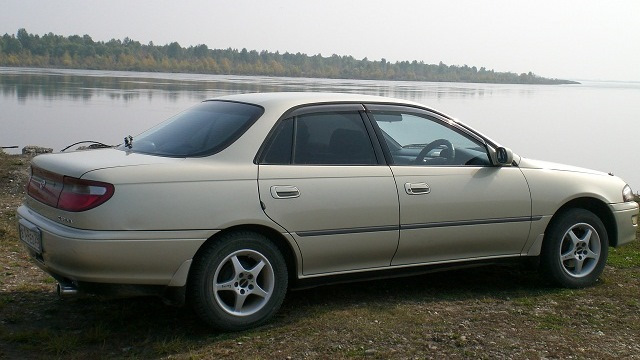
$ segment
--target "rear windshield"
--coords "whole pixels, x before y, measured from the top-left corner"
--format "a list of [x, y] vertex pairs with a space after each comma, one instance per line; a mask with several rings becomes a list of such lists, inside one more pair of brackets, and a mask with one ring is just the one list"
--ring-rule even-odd
[[119, 149], [133, 152], [170, 157], [194, 157], [210, 155], [221, 151], [240, 137], [265, 111], [259, 106], [241, 103], [222, 101], [205, 101], [181, 113], [133, 138], [130, 146], [120, 145]]

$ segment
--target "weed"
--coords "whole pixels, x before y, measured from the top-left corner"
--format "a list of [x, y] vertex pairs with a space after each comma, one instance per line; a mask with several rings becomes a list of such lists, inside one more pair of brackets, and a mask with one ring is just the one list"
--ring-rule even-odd
[[54, 355], [59, 356], [72, 353], [79, 348], [82, 344], [81, 337], [83, 336], [79, 333], [72, 333], [65, 332], [61, 333], [49, 333], [43, 345], [43, 349], [47, 352]]
[[566, 321], [561, 315], [555, 314], [546, 314], [539, 318], [539, 328], [543, 329], [552, 330], [557, 330], [562, 329], [566, 325]]
[[153, 342], [152, 346], [154, 351], [158, 355], [167, 355], [181, 352], [187, 350], [189, 347], [189, 342], [181, 337], [177, 336], [172, 338], [163, 340], [158, 342]]
[[112, 334], [112, 330], [103, 322], [100, 322], [95, 325], [87, 330], [83, 334], [83, 343], [103, 343], [107, 341]]

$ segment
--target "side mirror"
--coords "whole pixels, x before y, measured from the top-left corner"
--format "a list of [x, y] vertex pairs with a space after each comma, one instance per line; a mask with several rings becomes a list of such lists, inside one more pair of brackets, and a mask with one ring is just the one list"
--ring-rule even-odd
[[502, 166], [510, 166], [513, 162], [513, 152], [508, 148], [502, 147], [498, 147], [495, 152], [495, 159], [497, 163], [497, 165]]

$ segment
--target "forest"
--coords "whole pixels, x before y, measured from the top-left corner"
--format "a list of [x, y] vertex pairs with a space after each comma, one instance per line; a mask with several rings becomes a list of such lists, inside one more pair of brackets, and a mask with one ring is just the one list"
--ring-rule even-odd
[[240, 49], [211, 49], [205, 44], [184, 47], [177, 42], [158, 46], [151, 42], [146, 45], [127, 37], [123, 40], [95, 41], [88, 35], [73, 35], [67, 37], [50, 33], [42, 35], [32, 34], [21, 28], [14, 34], [4, 34], [0, 39], [0, 66], [16, 67], [60, 68], [157, 72], [170, 72], [297, 77], [444, 82], [492, 83], [513, 84], [574, 84], [578, 82], [566, 80], [545, 78], [531, 72], [518, 74], [510, 72], [499, 72], [480, 67], [464, 65], [428, 64], [421, 61], [397, 61], [393, 63], [384, 59], [371, 61], [366, 58], [359, 60], [351, 56], [341, 56], [334, 54], [329, 56], [286, 53]]

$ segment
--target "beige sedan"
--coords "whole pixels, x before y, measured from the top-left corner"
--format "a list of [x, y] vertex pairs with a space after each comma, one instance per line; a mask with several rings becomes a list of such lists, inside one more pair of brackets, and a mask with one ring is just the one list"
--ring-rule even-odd
[[288, 288], [305, 284], [404, 274], [451, 266], [482, 264], [504, 259], [537, 259], [542, 275], [559, 286], [576, 288], [592, 285], [603, 271], [609, 247], [622, 245], [634, 239], [639, 208], [628, 185], [619, 178], [595, 171], [522, 158], [463, 124], [439, 112], [409, 101], [371, 96], [311, 93], [267, 93], [226, 96], [203, 102], [138, 136], [126, 138], [123, 144], [113, 148], [44, 155], [34, 158], [26, 202], [18, 209], [20, 237], [37, 264], [59, 281], [59, 293], [96, 292], [118, 295], [158, 295], [179, 304], [188, 299], [202, 319], [218, 329], [239, 330], [263, 324], [279, 309]]

